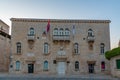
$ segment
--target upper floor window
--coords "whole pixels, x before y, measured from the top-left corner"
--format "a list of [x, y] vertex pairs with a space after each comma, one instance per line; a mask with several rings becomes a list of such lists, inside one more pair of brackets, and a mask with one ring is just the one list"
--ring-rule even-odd
[[60, 28], [59, 33], [60, 36], [63, 36], [64, 35], [64, 31], [63, 28]]
[[101, 43], [100, 46], [100, 50], [101, 54], [104, 54], [105, 50], [105, 48], [104, 50], [105, 46], [104, 43]]
[[54, 35], [58, 35], [58, 29], [56, 27], [53, 32]]
[[21, 53], [21, 43], [19, 42], [16, 43], [17, 51], [18, 54]]
[[77, 60], [75, 63], [75, 70], [79, 70], [79, 62]]
[[65, 31], [65, 35], [69, 36], [70, 34], [70, 32], [68, 28], [66, 28]]
[[44, 43], [44, 53], [47, 54], [49, 53], [49, 44], [48, 43]]
[[30, 34], [30, 36], [34, 36], [35, 32], [34, 33], [34, 28], [30, 28], [29, 36]]
[[88, 32], [88, 36], [90, 37], [94, 36], [93, 30], [91, 29], [89, 29]]
[[44, 61], [44, 70], [48, 70], [48, 61]]
[[75, 43], [74, 46], [74, 53], [77, 54], [79, 53], [78, 46], [79, 46], [78, 43]]
[[116, 68], [119, 69], [120, 69], [120, 59], [117, 59], [116, 62]]
[[105, 62], [103, 60], [101, 63], [101, 70], [105, 70]]
[[16, 70], [19, 71], [20, 69], [20, 61], [16, 61]]

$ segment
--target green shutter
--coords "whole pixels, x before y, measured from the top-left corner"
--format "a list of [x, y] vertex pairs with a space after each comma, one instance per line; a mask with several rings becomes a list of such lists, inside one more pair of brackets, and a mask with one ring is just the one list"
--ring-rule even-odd
[[120, 69], [120, 59], [116, 60], [116, 63], [117, 69]]

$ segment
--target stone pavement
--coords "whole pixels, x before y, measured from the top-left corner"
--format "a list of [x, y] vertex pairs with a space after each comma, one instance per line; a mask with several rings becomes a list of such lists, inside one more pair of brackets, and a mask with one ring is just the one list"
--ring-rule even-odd
[[61, 75], [48, 75], [50, 76], [45, 75], [33, 74], [12, 74], [4, 73], [0, 73], [0, 80], [120, 80], [120, 78], [116, 78], [112, 77], [109, 75], [102, 75], [94, 74], [80, 75], [63, 75], [65, 76]]

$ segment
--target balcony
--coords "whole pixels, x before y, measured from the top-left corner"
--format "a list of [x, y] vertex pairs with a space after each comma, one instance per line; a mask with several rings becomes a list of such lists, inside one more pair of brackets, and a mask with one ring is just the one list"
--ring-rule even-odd
[[35, 35], [28, 34], [27, 38], [29, 42], [30, 41], [34, 41], [35, 39]]
[[70, 41], [70, 35], [62, 35], [64, 36], [58, 35], [53, 35], [53, 41], [57, 41], [55, 40], [60, 41]]
[[95, 40], [95, 36], [88, 36], [87, 38], [88, 42], [94, 42]]

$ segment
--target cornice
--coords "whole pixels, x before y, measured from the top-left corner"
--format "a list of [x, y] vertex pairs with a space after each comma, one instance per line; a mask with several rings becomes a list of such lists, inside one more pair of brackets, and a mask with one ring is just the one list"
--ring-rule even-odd
[[79, 20], [75, 19], [77, 20], [68, 19], [36, 19], [32, 18], [34, 19], [30, 18], [13, 18], [9, 19], [12, 21], [23, 22], [48, 22], [48, 20], [50, 20], [50, 22], [54, 22], [63, 23], [110, 23], [112, 21], [108, 20]]

